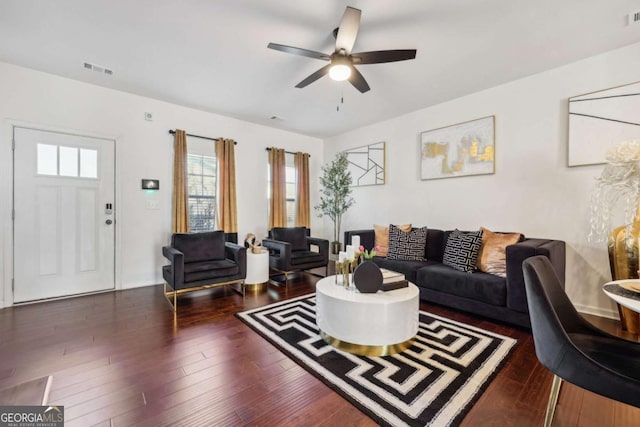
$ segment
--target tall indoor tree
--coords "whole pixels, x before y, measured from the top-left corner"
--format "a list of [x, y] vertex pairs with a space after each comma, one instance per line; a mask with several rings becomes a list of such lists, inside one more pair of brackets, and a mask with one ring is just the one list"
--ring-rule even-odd
[[351, 190], [350, 186], [352, 182], [351, 174], [348, 170], [348, 162], [346, 153], [342, 152], [337, 154], [334, 160], [322, 167], [322, 174], [320, 178], [321, 187], [320, 194], [320, 204], [314, 207], [320, 218], [324, 215], [328, 216], [332, 220], [334, 227], [334, 235], [332, 245], [332, 252], [337, 253], [340, 249], [339, 232], [340, 234], [342, 216], [355, 202], [351, 195]]

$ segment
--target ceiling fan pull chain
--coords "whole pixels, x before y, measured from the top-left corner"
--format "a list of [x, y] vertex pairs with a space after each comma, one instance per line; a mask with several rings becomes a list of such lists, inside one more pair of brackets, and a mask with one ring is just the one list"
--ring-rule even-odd
[[340, 109], [340, 104], [341, 104], [344, 104], [344, 95], [342, 91], [341, 94], [340, 102], [341, 103], [337, 105], [336, 109], [339, 113]]

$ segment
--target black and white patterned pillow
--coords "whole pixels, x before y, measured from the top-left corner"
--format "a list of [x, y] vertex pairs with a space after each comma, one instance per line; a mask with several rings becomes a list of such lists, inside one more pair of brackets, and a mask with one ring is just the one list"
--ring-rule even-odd
[[465, 233], [456, 229], [450, 233], [446, 243], [443, 258], [443, 264], [451, 267], [460, 271], [471, 273], [476, 270], [476, 266], [478, 255], [482, 242], [482, 231], [470, 232]]
[[389, 246], [387, 259], [394, 260], [402, 260], [425, 261], [425, 254], [427, 227], [417, 228], [412, 229], [408, 234], [392, 224], [389, 225]]

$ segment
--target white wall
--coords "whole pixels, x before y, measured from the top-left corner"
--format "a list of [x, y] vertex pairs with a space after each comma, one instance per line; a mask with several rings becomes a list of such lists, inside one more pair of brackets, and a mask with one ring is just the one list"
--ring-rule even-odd
[[[614, 306], [602, 292], [599, 286], [610, 279], [606, 243], [588, 243], [590, 202], [595, 177], [599, 176], [603, 166], [567, 167], [568, 105], [569, 97], [640, 80], [640, 43], [562, 67], [340, 135], [325, 141], [325, 158], [329, 159], [338, 151], [381, 141], [387, 141], [387, 184], [383, 186], [356, 188], [352, 191], [357, 203], [343, 218], [343, 230], [369, 228], [375, 223], [405, 223], [442, 229], [476, 229], [481, 226], [500, 231], [519, 231], [530, 237], [562, 239], [567, 242], [567, 291], [579, 310], [614, 317]], [[492, 175], [424, 181], [419, 180], [419, 142], [420, 132], [490, 115], [496, 115], [496, 173]], [[330, 224], [325, 224], [325, 230], [330, 230]]]
[[[236, 168], [239, 235], [240, 241], [250, 231], [261, 237], [266, 235], [267, 225], [266, 172], [267, 166], [266, 146], [276, 146], [292, 151], [304, 151], [311, 154], [310, 176], [318, 176], [323, 154], [321, 140], [176, 105], [88, 84], [0, 62], [0, 198], [3, 202], [0, 206], [0, 307], [11, 304], [12, 226], [11, 220], [12, 170], [11, 135], [12, 123], [18, 122], [116, 138], [117, 149], [117, 260], [117, 288], [128, 288], [161, 283], [161, 266], [166, 263], [161, 254], [161, 246], [167, 243], [170, 235], [171, 211], [171, 190], [173, 137], [167, 133], [169, 129], [181, 128], [198, 135], [236, 139]], [[157, 194], [149, 195], [139, 188], [141, 178], [160, 179], [161, 190]], [[317, 180], [311, 179], [311, 205], [317, 204]], [[145, 207], [147, 198], [158, 199], [160, 210], [150, 210]], [[144, 120], [144, 112], [153, 112], [154, 120], [150, 122]], [[312, 228], [320, 228], [321, 222], [313, 215]]]

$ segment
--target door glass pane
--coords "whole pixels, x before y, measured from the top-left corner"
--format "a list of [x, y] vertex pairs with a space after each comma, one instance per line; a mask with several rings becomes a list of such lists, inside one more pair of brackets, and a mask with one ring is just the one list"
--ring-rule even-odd
[[97, 178], [97, 150], [89, 149], [80, 149], [80, 176], [86, 178]]
[[45, 144], [37, 144], [37, 173], [41, 175], [57, 175], [57, 146], [53, 145]]
[[59, 176], [78, 177], [78, 149], [74, 147], [69, 147], [59, 146], [60, 164]]

